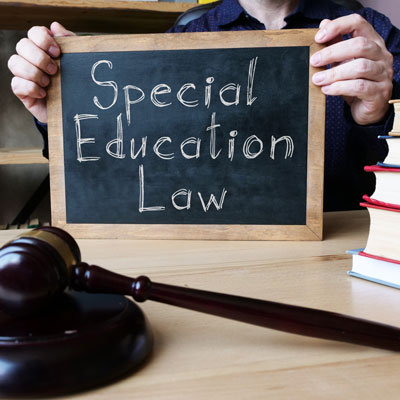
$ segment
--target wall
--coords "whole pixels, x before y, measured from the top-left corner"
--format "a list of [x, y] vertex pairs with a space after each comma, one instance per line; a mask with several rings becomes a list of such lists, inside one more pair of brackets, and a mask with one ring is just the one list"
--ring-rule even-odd
[[400, 0], [359, 0], [365, 7], [370, 7], [384, 14], [390, 18], [393, 24], [400, 28]]

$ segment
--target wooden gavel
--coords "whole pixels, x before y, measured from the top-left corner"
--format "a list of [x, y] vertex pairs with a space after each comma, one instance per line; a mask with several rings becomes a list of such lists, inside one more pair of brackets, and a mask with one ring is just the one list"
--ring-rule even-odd
[[112, 293], [132, 296], [138, 302], [151, 300], [282, 331], [308, 336], [352, 343], [386, 349], [400, 351], [400, 329], [395, 327], [331, 312], [267, 301], [151, 282], [149, 278], [142, 276], [135, 279], [117, 274], [99, 267], [81, 262], [80, 250], [76, 242], [66, 231], [53, 227], [45, 227], [23, 234], [0, 249], [0, 310], [14, 314], [34, 312], [37, 308], [50, 301], [52, 297], [64, 291], [67, 286], [74, 290], [96, 293]]

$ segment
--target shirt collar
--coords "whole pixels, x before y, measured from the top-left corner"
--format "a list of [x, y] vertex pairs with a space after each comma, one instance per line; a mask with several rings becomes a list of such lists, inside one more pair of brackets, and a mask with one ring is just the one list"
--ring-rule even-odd
[[222, 4], [218, 7], [218, 11], [219, 15], [218, 17], [219, 25], [228, 25], [238, 20], [241, 16], [246, 14], [246, 12], [243, 8], [239, 3], [238, 0], [224, 0]]
[[[325, 18], [332, 18], [335, 5], [328, 0], [299, 0], [299, 3], [296, 9], [284, 19], [286, 20], [300, 14], [307, 18], [312, 19], [321, 20]], [[222, 4], [217, 7], [219, 16], [218, 17], [219, 25], [227, 25], [235, 22], [242, 16], [248, 14], [239, 3], [238, 0], [224, 0]]]

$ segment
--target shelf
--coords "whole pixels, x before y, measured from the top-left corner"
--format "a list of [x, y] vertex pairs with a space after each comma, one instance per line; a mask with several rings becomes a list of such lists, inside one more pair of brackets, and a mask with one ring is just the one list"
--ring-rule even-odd
[[80, 0], [26, 0], [10, 1], [0, 0], [0, 29], [11, 30], [26, 30], [35, 25], [49, 26], [51, 22], [56, 21], [60, 22], [68, 29], [75, 32], [127, 33], [151, 33], [164, 32], [173, 25], [177, 17], [182, 13], [198, 4], [195, 3], [186, 3], [131, 1]]
[[42, 149], [36, 148], [0, 148], [0, 165], [21, 164], [48, 164], [48, 160], [42, 155]]

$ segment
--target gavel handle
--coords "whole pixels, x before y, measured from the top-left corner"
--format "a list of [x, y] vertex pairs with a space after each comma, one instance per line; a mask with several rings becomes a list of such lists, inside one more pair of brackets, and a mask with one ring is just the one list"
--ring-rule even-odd
[[130, 295], [137, 301], [151, 300], [184, 308], [290, 333], [332, 340], [352, 343], [396, 351], [400, 351], [400, 329], [396, 327], [332, 312], [262, 300], [213, 292], [151, 282], [149, 278], [142, 276], [135, 279], [120, 275], [96, 266], [80, 263], [72, 273], [71, 288], [91, 292], [114, 293]]

